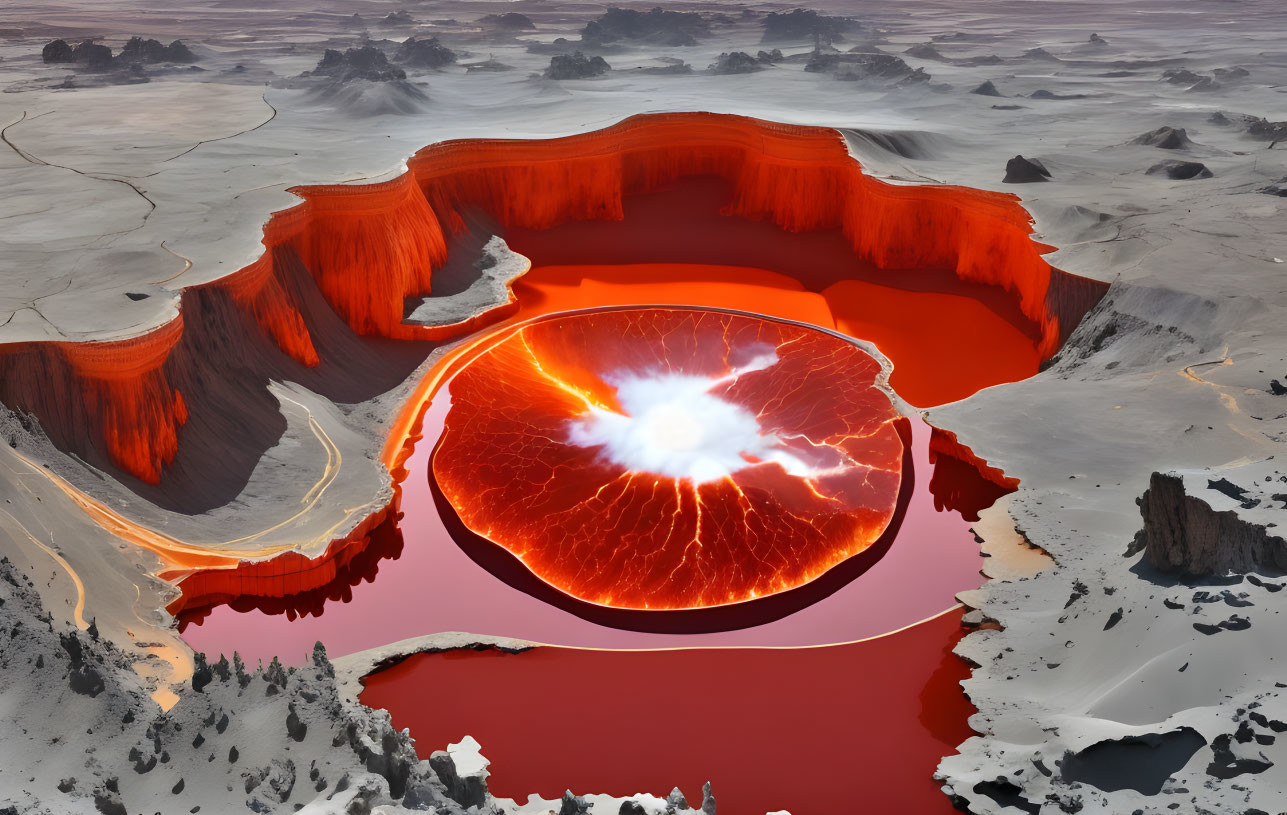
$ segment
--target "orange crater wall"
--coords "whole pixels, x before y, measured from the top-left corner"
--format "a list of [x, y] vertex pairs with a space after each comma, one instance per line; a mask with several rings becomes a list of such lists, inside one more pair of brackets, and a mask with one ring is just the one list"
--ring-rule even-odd
[[[302, 262], [328, 304], [359, 334], [404, 339], [444, 340], [453, 332], [403, 324], [404, 298], [431, 293], [433, 272], [445, 262], [449, 236], [464, 229], [463, 212], [479, 208], [503, 225], [539, 229], [576, 219], [620, 219], [623, 196], [656, 190], [685, 175], [717, 175], [734, 183], [736, 193], [726, 213], [771, 222], [794, 232], [841, 228], [858, 255], [882, 267], [952, 269], [961, 279], [998, 285], [1016, 295], [1024, 314], [1041, 327], [1041, 355], [1050, 356], [1106, 286], [1054, 270], [1040, 256], [1050, 248], [1031, 241], [1029, 216], [1012, 195], [941, 186], [893, 186], [865, 176], [834, 129], [782, 125], [731, 115], [679, 113], [635, 116], [601, 131], [550, 140], [463, 140], [433, 145], [414, 155], [404, 176], [378, 185], [298, 187], [304, 203], [274, 215], [264, 229], [265, 254], [249, 267], [200, 288], [224, 289], [269, 340], [296, 361], [312, 367], [321, 362], [311, 329], [275, 261], [287, 249]], [[126, 341], [23, 343], [0, 346], [0, 401], [35, 415], [46, 428], [57, 426], [68, 446], [89, 445], [102, 450], [123, 471], [155, 485], [177, 452], [188, 410], [183, 394], [169, 381], [163, 364], [184, 331], [183, 311], [199, 301], [184, 291], [179, 317], [155, 331]]]

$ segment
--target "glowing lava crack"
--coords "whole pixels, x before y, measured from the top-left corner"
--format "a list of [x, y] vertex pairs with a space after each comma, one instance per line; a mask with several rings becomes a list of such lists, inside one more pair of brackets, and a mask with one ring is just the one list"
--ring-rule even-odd
[[576, 598], [601, 605], [636, 609], [692, 609], [747, 601], [801, 586], [873, 544], [892, 520], [901, 483], [904, 443], [879, 362], [849, 340], [813, 328], [741, 314], [674, 308], [639, 308], [558, 315], [511, 331], [462, 370], [450, 383], [452, 405], [431, 468], [438, 487], [469, 530], [508, 550], [540, 579]]

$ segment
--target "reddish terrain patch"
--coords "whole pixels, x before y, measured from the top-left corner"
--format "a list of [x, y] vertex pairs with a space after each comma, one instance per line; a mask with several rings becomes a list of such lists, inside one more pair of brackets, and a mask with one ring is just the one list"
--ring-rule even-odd
[[543, 647], [513, 655], [495, 651], [460, 651], [418, 655], [368, 678], [360, 699], [369, 706], [390, 710], [396, 728], [410, 727], [422, 757], [471, 734], [491, 762], [489, 786], [496, 796], [558, 798], [568, 786], [581, 793], [664, 795], [677, 784], [691, 801], [700, 801], [702, 783], [711, 780], [721, 815], [757, 815], [785, 808], [795, 815], [835, 815], [839, 813], [903, 813], [947, 815], [956, 811], [931, 777], [940, 758], [973, 733], [965, 722], [974, 711], [957, 684], [969, 674], [964, 662], [949, 652], [961, 635], [959, 612], [950, 612], [901, 632], [854, 644], [800, 649], [706, 649], [620, 652]]

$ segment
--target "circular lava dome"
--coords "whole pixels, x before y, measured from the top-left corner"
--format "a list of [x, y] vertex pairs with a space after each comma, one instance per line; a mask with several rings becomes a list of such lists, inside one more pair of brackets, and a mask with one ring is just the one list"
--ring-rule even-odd
[[903, 477], [904, 441], [880, 362], [850, 340], [818, 329], [739, 313], [658, 306], [560, 314], [510, 330], [465, 366], [449, 384], [451, 405], [431, 466], [436, 485], [469, 531], [504, 548], [544, 582], [584, 602], [626, 609], [692, 609], [743, 602], [800, 587], [874, 544], [892, 521]]

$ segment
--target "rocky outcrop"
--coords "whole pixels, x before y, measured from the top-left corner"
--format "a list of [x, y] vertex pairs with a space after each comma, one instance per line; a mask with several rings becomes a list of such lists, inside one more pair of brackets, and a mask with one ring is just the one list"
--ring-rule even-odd
[[440, 43], [436, 37], [418, 40], [413, 36], [404, 41], [398, 48], [394, 56], [395, 61], [414, 68], [425, 68], [434, 69], [441, 68], [456, 62], [458, 55], [453, 51]]
[[1211, 178], [1214, 174], [1205, 165], [1199, 162], [1172, 160], [1166, 160], [1153, 165], [1145, 173], [1149, 175], [1163, 175], [1172, 180], [1187, 180]]
[[1024, 183], [1045, 182], [1051, 180], [1051, 174], [1040, 160], [1026, 158], [1018, 154], [1007, 162], [1005, 175], [1002, 183]]
[[1164, 126], [1143, 134], [1132, 139], [1131, 144], [1151, 146], [1171, 150], [1188, 150], [1194, 146], [1194, 142], [1189, 138], [1185, 129]]
[[838, 78], [846, 80], [878, 80], [912, 82], [926, 81], [931, 77], [921, 68], [914, 69], [897, 56], [880, 53], [841, 53], [820, 51], [814, 53], [804, 67], [804, 71], [816, 73], [834, 73]]
[[843, 40], [846, 34], [859, 30], [861, 26], [857, 21], [846, 17], [821, 15], [817, 11], [802, 9], [795, 9], [786, 13], [772, 12], [763, 18], [762, 24], [764, 31], [762, 42], [816, 41], [826, 44]]
[[1162, 571], [1193, 575], [1214, 575], [1227, 573], [1287, 569], [1287, 541], [1271, 533], [1264, 525], [1245, 520], [1233, 509], [1216, 511], [1209, 502], [1186, 491], [1186, 479], [1177, 474], [1156, 472], [1151, 475], [1149, 486], [1138, 501], [1144, 527], [1137, 533], [1132, 551], [1143, 550], [1149, 562]]
[[584, 79], [598, 77], [611, 71], [611, 67], [602, 56], [587, 56], [579, 50], [572, 54], [562, 54], [553, 56], [544, 74], [546, 78], [556, 80]]
[[316, 67], [310, 72], [306, 72], [303, 76], [327, 77], [338, 83], [346, 83], [358, 80], [374, 82], [387, 82], [406, 79], [405, 71], [389, 64], [386, 54], [375, 46], [363, 46], [359, 48], [350, 48], [343, 52], [328, 48]]
[[709, 67], [711, 73], [723, 75], [752, 73], [762, 70], [763, 66], [760, 61], [745, 52], [735, 51], [722, 53], [718, 56], [717, 61]]
[[588, 46], [601, 46], [620, 42], [643, 43], [665, 46], [692, 46], [711, 33], [709, 21], [699, 13], [667, 10], [657, 7], [645, 12], [632, 9], [610, 8], [598, 18], [587, 23], [581, 33], [582, 42]]
[[[24, 811], [87, 812], [80, 800], [101, 812], [180, 812], [214, 803], [219, 811], [292, 812], [315, 800], [331, 799], [338, 811], [370, 811], [371, 806], [396, 805], [448, 815], [462, 815], [464, 808], [453, 800], [430, 762], [418, 760], [409, 737], [391, 727], [387, 713], [370, 710], [339, 696], [332, 667], [320, 645], [308, 666], [285, 669], [275, 662], [266, 670], [247, 670], [238, 658], [213, 664], [197, 659], [201, 681], [182, 691], [176, 704], [165, 713], [151, 700], [133, 666], [135, 659], [98, 634], [92, 625], [84, 632], [45, 613], [33, 581], [0, 558], [0, 626], [6, 633], [0, 659], [7, 700], [14, 705], [2, 742], [6, 775], [22, 773]], [[87, 731], [93, 734], [93, 748], [59, 749], [62, 734]], [[471, 803], [488, 808], [494, 804], [483, 779], [471, 777]], [[368, 809], [346, 808], [350, 799], [362, 795]], [[0, 783], [0, 810], [11, 791]], [[93, 673], [88, 690], [80, 678]]]

